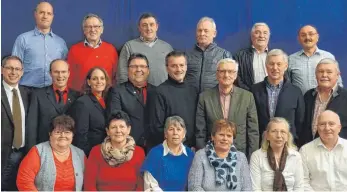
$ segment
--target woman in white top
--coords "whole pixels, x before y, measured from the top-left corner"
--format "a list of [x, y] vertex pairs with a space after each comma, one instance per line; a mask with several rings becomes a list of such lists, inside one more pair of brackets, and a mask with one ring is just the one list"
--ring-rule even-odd
[[289, 123], [283, 118], [279, 117], [275, 117], [270, 120], [267, 126], [261, 148], [253, 153], [251, 157], [250, 167], [253, 190], [256, 191], [294, 191], [303, 190], [303, 173], [302, 160], [300, 155], [297, 151], [296, 147], [293, 143], [293, 138], [289, 130], [290, 128]]

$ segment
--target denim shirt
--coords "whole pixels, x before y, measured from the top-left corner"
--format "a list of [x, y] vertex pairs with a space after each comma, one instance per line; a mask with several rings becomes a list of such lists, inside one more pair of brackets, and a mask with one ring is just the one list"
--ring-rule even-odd
[[22, 34], [18, 36], [13, 47], [12, 54], [19, 57], [23, 62], [24, 69], [24, 73], [21, 79], [20, 84], [22, 85], [40, 88], [52, 84], [52, 80], [49, 74], [49, 70], [51, 61], [58, 59], [66, 59], [68, 49], [65, 42], [62, 38], [55, 34], [51, 31], [46, 34], [41, 33], [35, 26], [35, 29], [28, 32]]

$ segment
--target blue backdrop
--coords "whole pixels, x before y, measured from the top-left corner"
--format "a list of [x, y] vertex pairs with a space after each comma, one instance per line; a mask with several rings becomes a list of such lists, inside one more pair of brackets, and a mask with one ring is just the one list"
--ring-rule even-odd
[[[73, 44], [83, 39], [83, 35], [81, 25], [83, 17], [88, 13], [95, 13], [103, 18], [105, 28], [102, 39], [111, 43], [119, 50], [125, 42], [138, 36], [136, 23], [140, 14], [144, 12], [151, 12], [157, 15], [160, 24], [158, 36], [169, 43], [176, 49], [186, 50], [192, 48], [195, 41], [195, 30], [197, 22], [202, 16], [208, 16], [215, 19], [217, 26], [217, 35], [216, 42], [222, 47], [234, 53], [239, 49], [250, 45], [250, 29], [255, 22], [266, 22], [271, 28], [270, 48], [281, 48], [289, 54], [299, 51], [300, 47], [297, 41], [297, 32], [300, 27], [307, 24], [312, 24], [317, 27], [320, 35], [319, 48], [333, 53], [340, 64], [343, 80], [347, 82], [347, 65], [347, 56], [345, 48], [347, 41], [346, 33], [347, 29], [347, 1], [343, 0], [228, 0], [123, 0], [51, 0], [54, 10], [53, 31], [65, 39], [69, 47]], [[33, 15], [33, 11], [39, 0], [7, 0], [2, 2], [1, 55], [11, 54], [13, 44], [17, 36], [22, 33], [33, 29], [35, 25]]]

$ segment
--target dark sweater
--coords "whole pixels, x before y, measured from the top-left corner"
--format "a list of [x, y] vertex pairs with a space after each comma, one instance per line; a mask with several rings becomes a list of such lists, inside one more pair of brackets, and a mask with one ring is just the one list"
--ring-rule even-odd
[[184, 121], [186, 126], [187, 133], [186, 134], [186, 140], [184, 143], [190, 147], [194, 146], [195, 140], [194, 135], [195, 117], [198, 93], [196, 88], [184, 82], [183, 83], [179, 83], [168, 76], [168, 80], [167, 80], [156, 88], [156, 91], [149, 92], [148, 95], [146, 110], [146, 118], [147, 146], [150, 148], [163, 142], [164, 140], [164, 126], [166, 118], [176, 115], [181, 117]]

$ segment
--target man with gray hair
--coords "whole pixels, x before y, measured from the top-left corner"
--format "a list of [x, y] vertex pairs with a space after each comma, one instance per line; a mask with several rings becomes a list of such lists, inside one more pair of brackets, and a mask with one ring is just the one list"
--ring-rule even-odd
[[101, 36], [104, 30], [103, 20], [97, 15], [93, 14], [87, 14], [84, 18], [82, 23], [82, 27], [85, 38], [84, 40], [74, 45], [72, 45], [68, 54], [68, 62], [70, 65], [70, 77], [68, 83], [68, 87], [72, 88], [78, 91], [82, 91], [82, 86], [85, 79], [87, 73], [91, 68], [96, 67], [101, 67], [105, 69], [113, 83], [115, 83], [116, 79], [116, 74], [118, 58], [118, 54], [114, 46], [111, 44], [101, 40]]
[[320, 61], [317, 65], [315, 73], [318, 86], [306, 92], [304, 96], [305, 106], [305, 119], [303, 129], [300, 135], [301, 145], [302, 145], [311, 141], [319, 136], [317, 131], [318, 123], [318, 117], [322, 112], [326, 110], [330, 110], [336, 112], [340, 116], [342, 129], [341, 128], [340, 137], [347, 139], [347, 112], [346, 108], [347, 104], [347, 90], [338, 85], [338, 80], [340, 77], [340, 72], [337, 61], [329, 58], [325, 58]]
[[[297, 86], [301, 89], [303, 94], [304, 94], [309, 90], [317, 86], [317, 82], [314, 73], [315, 69], [317, 65], [320, 60], [326, 58], [335, 59], [334, 55], [326, 51], [319, 49], [317, 45], [319, 39], [319, 35], [317, 30], [314, 26], [310, 25], [306, 25], [299, 29], [297, 38], [303, 49], [289, 56], [289, 64], [288, 73], [290, 77], [292, 83]], [[342, 80], [339, 76], [338, 84], [342, 87]]]
[[168, 75], [165, 66], [165, 56], [173, 50], [172, 46], [166, 42], [158, 38], [157, 33], [159, 26], [159, 24], [156, 16], [151, 13], [143, 13], [140, 17], [138, 23], [138, 28], [140, 35], [138, 38], [129, 41], [125, 43], [121, 51], [120, 55], [118, 68], [117, 75], [117, 83], [122, 83], [128, 81], [128, 77], [127, 73], [128, 71], [127, 62], [130, 56], [134, 53], [140, 53], [144, 55], [148, 58], [149, 63], [149, 69], [151, 72], [148, 78], [148, 82], [155, 86], [157, 86], [162, 83], [166, 80]]
[[270, 37], [270, 31], [269, 26], [265, 23], [259, 22], [261, 23], [255, 23], [252, 28], [251, 33], [251, 39], [252, 43], [251, 47], [245, 48], [237, 52], [234, 56], [235, 60], [240, 64], [237, 81], [238, 86], [246, 90], [250, 90], [253, 84], [258, 83], [264, 80], [267, 75], [267, 73], [265, 65], [265, 61], [268, 50], [268, 45]]
[[265, 63], [267, 75], [263, 81], [253, 85], [250, 91], [253, 93], [256, 105], [259, 125], [259, 132], [261, 136], [265, 130], [267, 125], [271, 118], [276, 117], [282, 117], [286, 119], [290, 126], [290, 131], [292, 134], [295, 141], [297, 142], [304, 118], [304, 101], [303, 96], [299, 88], [291, 84], [290, 80], [285, 77], [285, 73], [288, 67], [288, 57], [286, 53], [279, 49], [274, 49], [268, 52]]
[[207, 90], [200, 94], [196, 115], [196, 147], [199, 149], [204, 148], [207, 142], [211, 137], [211, 130], [215, 121], [221, 119], [226, 119], [233, 122], [237, 125], [237, 131], [236, 138], [234, 138], [234, 143], [237, 149], [245, 154], [249, 157], [253, 152], [259, 148], [259, 133], [257, 113], [253, 95], [250, 92], [235, 86], [233, 84], [237, 76], [238, 68], [238, 63], [234, 60], [230, 58], [219, 60], [217, 67], [216, 77], [219, 83], [213, 88]]
[[217, 45], [214, 41], [215, 36], [216, 37], [217, 33], [215, 21], [211, 18], [207, 17], [202, 17], [199, 21], [197, 25], [196, 33], [196, 37], [197, 43], [192, 50], [187, 53], [188, 59], [188, 66], [186, 80], [188, 83], [194, 86], [201, 92], [208, 88], [212, 88], [219, 83], [218, 82], [215, 76], [216, 72], [216, 65], [218, 61], [224, 58], [230, 58], [232, 57], [231, 53], [226, 50], [219, 47]]
[[34, 14], [36, 24], [35, 29], [24, 33], [18, 36], [13, 46], [12, 55], [20, 58], [23, 62], [24, 69], [24, 73], [21, 79], [19, 84], [27, 87], [34, 88], [41, 88], [52, 84], [52, 80], [49, 74], [49, 70], [51, 61], [58, 59], [65, 59], [68, 51], [65, 41], [60, 37], [54, 33], [52, 31], [51, 25], [53, 21], [54, 15], [53, 10], [53, 6], [48, 2], [40, 2], [35, 9]]

